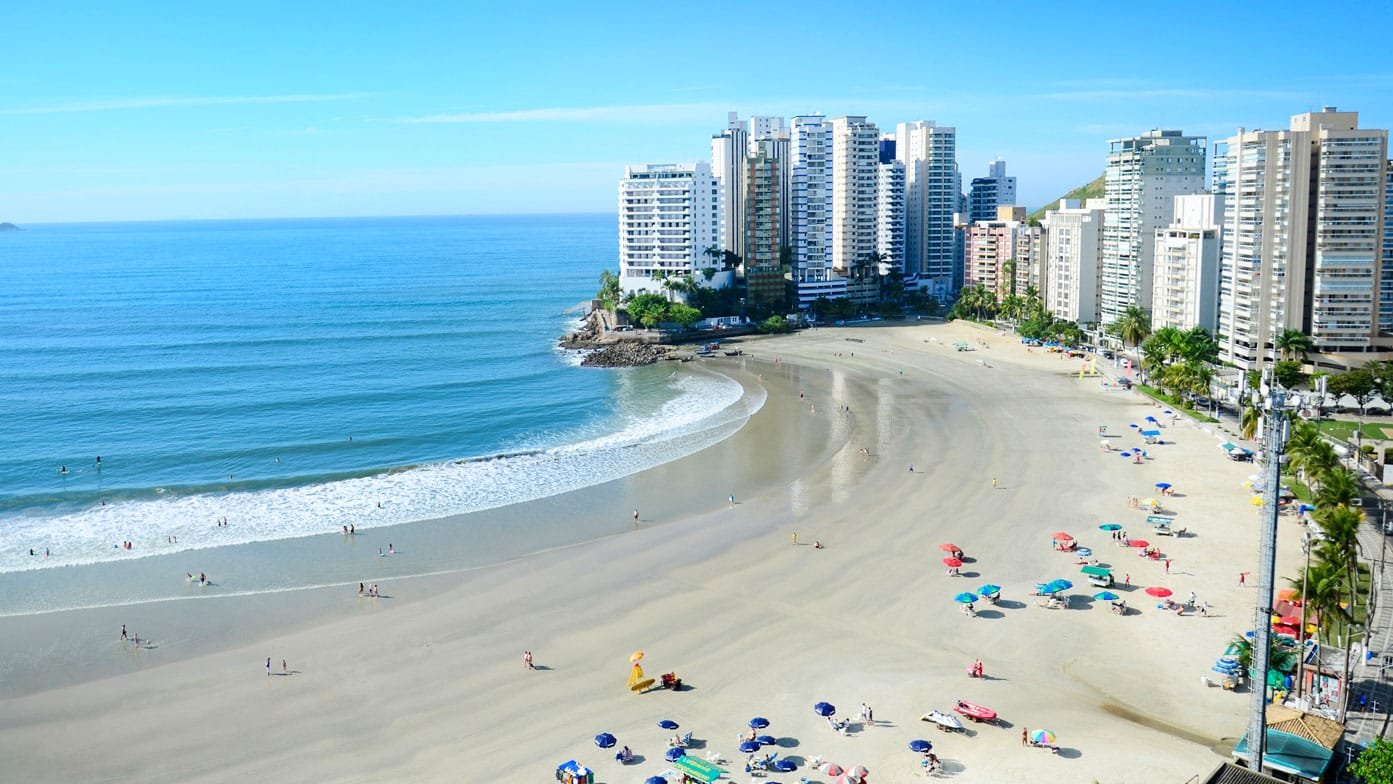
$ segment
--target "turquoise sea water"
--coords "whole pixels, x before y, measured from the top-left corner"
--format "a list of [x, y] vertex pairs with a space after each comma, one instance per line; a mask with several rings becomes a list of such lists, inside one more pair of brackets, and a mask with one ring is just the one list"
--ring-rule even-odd
[[[399, 523], [500, 506], [621, 476], [703, 446], [697, 435], [724, 421], [741, 396], [740, 385], [715, 375], [676, 373], [668, 365], [617, 372], [584, 369], [553, 346], [616, 253], [613, 215], [43, 225], [0, 235], [0, 572], [79, 564], [333, 531], [351, 522], [359, 527]], [[112, 546], [128, 539], [136, 544], [130, 552]]]

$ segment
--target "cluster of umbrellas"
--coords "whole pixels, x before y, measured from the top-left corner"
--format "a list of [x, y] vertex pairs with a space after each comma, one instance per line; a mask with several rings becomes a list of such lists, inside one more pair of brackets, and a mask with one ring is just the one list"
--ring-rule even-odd
[[827, 762], [818, 769], [826, 775], [834, 777], [831, 784], [855, 784], [864, 780], [869, 774], [869, 770], [863, 766], [858, 765], [846, 770], [835, 763]]
[[1002, 586], [988, 583], [978, 588], [977, 592], [961, 592], [954, 597], [954, 601], [962, 604], [966, 604], [974, 602], [981, 598], [998, 595]]

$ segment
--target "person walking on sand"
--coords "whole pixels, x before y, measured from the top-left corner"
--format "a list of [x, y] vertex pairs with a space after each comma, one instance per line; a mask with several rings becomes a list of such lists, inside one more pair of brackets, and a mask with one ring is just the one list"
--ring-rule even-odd
[[1246, 586], [1246, 576], [1250, 573], [1246, 572], [1240, 572], [1238, 582], [1239, 586]]
[[1021, 742], [1022, 746], [1027, 746], [1029, 742], [1028, 737], [1028, 727], [1023, 726], [1021, 736]]
[[288, 667], [287, 662], [284, 658], [282, 661], [282, 675], [288, 675]]
[[736, 502], [735, 495], [731, 494], [728, 499], [730, 505], [732, 509]]
[[1170, 574], [1171, 563], [1171, 559], [1166, 559], [1164, 563], [1164, 569], [1166, 574]]
[[125, 624], [121, 624], [120, 639], [124, 641], [129, 639], [127, 629]]
[[1130, 574], [1128, 573], [1124, 575], [1124, 581], [1125, 585], [1130, 586]]
[[798, 533], [794, 532], [791, 535], [791, 541], [793, 545], [797, 545], [797, 534]]
[[265, 666], [266, 674], [268, 677], [271, 675], [272, 661], [270, 657], [266, 658]]
[[991, 481], [992, 481], [992, 489], [997, 489], [998, 485], [998, 481], [996, 477], [993, 477]]

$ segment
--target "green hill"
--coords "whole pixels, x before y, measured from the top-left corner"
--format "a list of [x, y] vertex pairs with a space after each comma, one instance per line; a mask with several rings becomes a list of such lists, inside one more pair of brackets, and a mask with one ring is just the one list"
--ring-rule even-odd
[[[1060, 198], [1069, 199], [1076, 199], [1082, 201], [1092, 198], [1101, 198], [1104, 194], [1104, 175], [1099, 175], [1096, 179], [1067, 193]], [[1059, 197], [1052, 200], [1042, 207], [1029, 214], [1028, 219], [1032, 221], [1042, 220], [1046, 211], [1058, 207]]]

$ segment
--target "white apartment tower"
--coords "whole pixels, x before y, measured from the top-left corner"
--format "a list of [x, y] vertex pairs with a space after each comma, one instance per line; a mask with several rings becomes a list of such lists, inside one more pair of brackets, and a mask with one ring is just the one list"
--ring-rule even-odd
[[1223, 216], [1223, 199], [1210, 194], [1174, 196], [1173, 222], [1169, 226], [1156, 230], [1154, 242], [1153, 297], [1151, 307], [1153, 329], [1168, 327], [1185, 330], [1200, 326], [1213, 333], [1217, 329], [1219, 270], [1221, 235], [1220, 222]]
[[877, 205], [880, 131], [863, 116], [846, 116], [832, 119], [832, 263], [836, 274], [852, 279], [848, 285], [856, 289], [852, 298], [859, 300], [874, 299], [878, 291], [878, 266], [870, 262], [877, 250]]
[[953, 215], [958, 209], [960, 197], [960, 180], [956, 163], [956, 133], [953, 127], [940, 127], [930, 120], [898, 124], [896, 131], [896, 158], [905, 165], [906, 192], [905, 203], [905, 248], [907, 273], [919, 275], [934, 295], [943, 298], [952, 292], [955, 273], [955, 244]]
[[720, 218], [720, 235], [717, 244], [720, 248], [743, 256], [743, 189], [741, 178], [748, 146], [748, 127], [746, 122], [739, 120], [737, 112], [728, 112], [727, 128], [711, 138], [711, 171], [720, 184], [723, 209]]
[[1273, 360], [1275, 338], [1287, 328], [1309, 335], [1318, 353], [1337, 354], [1373, 351], [1383, 347], [1379, 337], [1380, 288], [1387, 191], [1387, 130], [1358, 129], [1358, 113], [1327, 109], [1293, 116], [1288, 131], [1240, 131], [1216, 146], [1215, 193], [1225, 197], [1219, 309], [1220, 357], [1243, 368], [1258, 368]]
[[888, 273], [892, 269], [903, 273], [905, 268], [904, 231], [905, 207], [905, 165], [897, 159], [877, 165], [876, 230], [876, 250], [882, 258], [882, 273]]
[[820, 296], [835, 298], [847, 296], [846, 280], [833, 272], [832, 177], [833, 152], [832, 125], [821, 114], [792, 117], [789, 146], [791, 190], [790, 196], [789, 237], [793, 260], [793, 279], [800, 308], [805, 308]]
[[1057, 209], [1047, 211], [1042, 222], [1044, 227], [1044, 284], [1042, 294], [1045, 308], [1057, 318], [1084, 324], [1098, 322], [1099, 276], [1101, 264], [1102, 234], [1106, 199], [1090, 199], [1081, 206], [1078, 200], [1062, 199]]
[[1206, 143], [1205, 137], [1192, 137], [1175, 130], [1153, 130], [1136, 137], [1111, 140], [1105, 179], [1105, 198], [1107, 202], [1103, 231], [1100, 300], [1100, 321], [1105, 324], [1116, 321], [1130, 305], [1149, 307], [1152, 301], [1151, 288], [1155, 231], [1171, 223], [1174, 196], [1202, 193], [1204, 188]]
[[971, 179], [968, 201], [970, 222], [987, 221], [996, 219], [998, 206], [1016, 205], [1016, 178], [1006, 176], [1006, 162], [999, 158], [990, 163], [988, 176]]
[[[697, 282], [706, 282], [699, 271], [710, 264], [705, 249], [720, 242], [720, 224], [723, 206], [720, 184], [705, 162], [683, 164], [653, 164], [627, 167], [619, 186], [619, 225], [620, 285], [624, 292], [662, 292], [661, 277], [693, 274]], [[714, 279], [713, 285], [726, 285], [732, 276], [727, 272]]]
[[1383, 244], [1379, 299], [1379, 330], [1381, 335], [1393, 337], [1393, 161], [1388, 161], [1385, 178], [1385, 198]]

